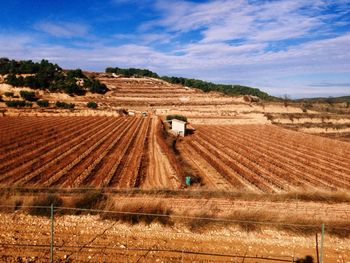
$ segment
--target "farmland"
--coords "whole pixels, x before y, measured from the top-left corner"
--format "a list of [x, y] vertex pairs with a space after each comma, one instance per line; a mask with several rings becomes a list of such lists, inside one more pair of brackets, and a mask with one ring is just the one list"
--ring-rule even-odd
[[140, 183], [143, 148], [150, 123], [150, 118], [144, 118], [76, 117], [44, 117], [38, 118], [34, 117], [24, 118], [1, 118], [0, 122], [1, 130], [1, 171], [0, 184], [5, 185], [19, 186], [70, 187], [89, 186], [102, 187], [137, 187]]
[[189, 160], [193, 164], [209, 186], [221, 189], [242, 189], [264, 192], [272, 192], [321, 189], [334, 190], [341, 189], [346, 190], [350, 188], [350, 165], [348, 158], [350, 147], [348, 143], [339, 142], [311, 135], [291, 131], [270, 125], [214, 125], [210, 126], [198, 125], [195, 135], [186, 138], [179, 146]]
[[[49, 249], [49, 219], [31, 214], [31, 208], [52, 203], [41, 203], [36, 200], [52, 201], [52, 195], [63, 202], [55, 205], [55, 259], [63, 260], [67, 254], [74, 260], [97, 262], [124, 262], [127, 257], [131, 262], [180, 261], [188, 262], [210, 260], [228, 262], [233, 254], [237, 263], [247, 257], [244, 262], [261, 262], [254, 256], [287, 259], [315, 254], [314, 234], [320, 232], [322, 223], [326, 225], [326, 258], [330, 263], [349, 259], [349, 212], [350, 196], [346, 193], [350, 188], [350, 143], [299, 132], [301, 127], [311, 120], [329, 125], [349, 123], [345, 115], [324, 117], [324, 113], [305, 113], [296, 105], [287, 106], [273, 102], [248, 103], [241, 97], [231, 97], [212, 92], [208, 93], [148, 78], [111, 78], [99, 74], [98, 79], [110, 89], [106, 94], [88, 94], [76, 97], [56, 93], [38, 93], [41, 99], [47, 99], [52, 106], [45, 108], [3, 108], [0, 120], [0, 217], [5, 222], [1, 227], [0, 244], [1, 260], [15, 260], [17, 256], [38, 257], [40, 262], [47, 262]], [[168, 114], [186, 115], [195, 131], [184, 138], [173, 136], [167, 123], [163, 121]], [[129, 224], [120, 219], [135, 211], [139, 213], [169, 213], [170, 223], [163, 225], [156, 220], [144, 226], [145, 222]], [[51, 104], [58, 99], [77, 104], [74, 109], [59, 109]], [[96, 101], [98, 109], [86, 109], [87, 101]], [[185, 176], [191, 176], [191, 185], [185, 185]], [[286, 129], [284, 124], [293, 125], [293, 129]], [[209, 218], [205, 223], [196, 217]], [[16, 93], [21, 88], [9, 89]], [[112, 213], [110, 217], [104, 217], [106, 213]], [[14, 223], [19, 227], [12, 230]]]
[[1, 171], [0, 184], [4, 186], [29, 187], [57, 187], [62, 188], [97, 187], [157, 189], [161, 188], [176, 189], [180, 188], [188, 171], [184, 170], [178, 155], [188, 163], [192, 173], [202, 179], [201, 186], [207, 189], [233, 190], [242, 189], [254, 192], [273, 193], [306, 190], [350, 190], [350, 164], [348, 160], [350, 148], [348, 143], [328, 139], [287, 130], [271, 125], [197, 125], [195, 134], [180, 140], [177, 145], [180, 152], [176, 155], [162, 138], [160, 123], [158, 117], [4, 117], [0, 119], [1, 147], [0, 154], [1, 162], [0, 167]]

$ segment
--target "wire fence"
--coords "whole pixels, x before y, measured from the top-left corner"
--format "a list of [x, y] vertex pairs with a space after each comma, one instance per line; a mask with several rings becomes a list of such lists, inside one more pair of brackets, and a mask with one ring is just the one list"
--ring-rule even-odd
[[[190, 262], [195, 261], [204, 262], [299, 262], [298, 257], [305, 256], [305, 251], [309, 251], [319, 262], [323, 262], [323, 250], [325, 229], [331, 227], [346, 231], [350, 228], [324, 225], [300, 224], [291, 224], [275, 222], [267, 222], [247, 220], [237, 220], [222, 218], [214, 218], [203, 216], [170, 215], [166, 214], [123, 211], [115, 211], [66, 207], [57, 207], [51, 206], [22, 206], [23, 209], [44, 209], [50, 212], [46, 217], [31, 216], [23, 212], [1, 213], [0, 236], [0, 259], [4, 262], [153, 262], [157, 261], [170, 262]], [[160, 218], [168, 218], [177, 219], [183, 222], [206, 222], [226, 224], [227, 228], [216, 231], [214, 226], [207, 232], [193, 232], [177, 226], [166, 227], [159, 224], [155, 226], [139, 224], [134, 225], [122, 224], [115, 218], [111, 220], [101, 220], [99, 216], [103, 214]], [[315, 242], [314, 236], [293, 235], [277, 233], [267, 233], [263, 231], [254, 231], [230, 228], [231, 224], [237, 224], [241, 226], [259, 225], [268, 228], [272, 226], [276, 227], [285, 226], [303, 229], [311, 226], [318, 233], [319, 243]], [[4, 208], [12, 206], [1, 205], [0, 207]], [[285, 245], [276, 249], [281, 243]], [[300, 245], [294, 243], [300, 241]], [[299, 249], [304, 252], [299, 253]]]

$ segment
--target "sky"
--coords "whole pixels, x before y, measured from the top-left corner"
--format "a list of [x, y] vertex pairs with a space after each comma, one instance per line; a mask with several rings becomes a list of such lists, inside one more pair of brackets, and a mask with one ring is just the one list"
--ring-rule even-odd
[[308, 97], [350, 95], [350, 0], [216, 0], [212, 1], [154, 0], [31, 0], [0, 0], [1, 5], [0, 14], [0, 57], [7, 57], [11, 59], [31, 59], [35, 61], [46, 59], [68, 69], [79, 68], [85, 70], [104, 71], [106, 67], [128, 67], [147, 68], [161, 75], [189, 77], [219, 83], [247, 85], [261, 89], [275, 96], [287, 95], [293, 98]]

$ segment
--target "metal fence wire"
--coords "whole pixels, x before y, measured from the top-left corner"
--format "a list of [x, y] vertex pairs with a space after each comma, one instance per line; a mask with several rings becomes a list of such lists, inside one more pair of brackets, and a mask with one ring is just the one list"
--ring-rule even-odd
[[[291, 248], [288, 254], [275, 252], [264, 249], [260, 251], [251, 247], [263, 242], [259, 239], [265, 238], [261, 232], [237, 230], [234, 234], [211, 231], [207, 233], [195, 233], [181, 229], [175, 226], [170, 228], [163, 227], [156, 229], [148, 225], [135, 225], [121, 224], [116, 220], [99, 220], [99, 214], [144, 216], [159, 217], [170, 217], [166, 214], [133, 212], [125, 211], [110, 211], [95, 209], [86, 209], [66, 207], [56, 207], [52, 206], [22, 206], [28, 209], [35, 208], [46, 209], [48, 213], [46, 217], [30, 216], [17, 211], [10, 213], [2, 213], [3, 217], [0, 227], [1, 232], [0, 241], [0, 261], [5, 262], [159, 262], [280, 262], [316, 262], [316, 261], [302, 261], [296, 256], [299, 252]], [[325, 223], [319, 226], [303, 224], [287, 224], [272, 222], [263, 222], [246, 220], [231, 220], [227, 219], [193, 216], [171, 215], [171, 217], [181, 220], [199, 220], [225, 224], [231, 223], [270, 226], [288, 225], [290, 227], [316, 227], [320, 231], [316, 236], [316, 247], [310, 243], [310, 248], [315, 249], [317, 262], [324, 263]], [[237, 244], [237, 239], [243, 241], [255, 240], [250, 247]], [[88, 215], [85, 217], [75, 215], [75, 214]], [[283, 240], [270, 240], [275, 241], [283, 243]], [[68, 213], [62, 216], [62, 211]], [[212, 246], [207, 244], [212, 242]]]

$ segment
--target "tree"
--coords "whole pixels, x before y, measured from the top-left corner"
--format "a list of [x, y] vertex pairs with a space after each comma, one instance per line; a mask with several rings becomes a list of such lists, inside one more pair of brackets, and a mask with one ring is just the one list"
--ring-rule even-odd
[[79, 69], [71, 70], [70, 69], [67, 73], [67, 78], [86, 78], [86, 77], [83, 73], [81, 69], [77, 68]]
[[35, 101], [39, 99], [36, 96], [35, 92], [25, 91], [21, 90], [23, 91], [20, 91], [20, 96], [24, 99], [30, 101]]
[[98, 106], [99, 105], [95, 102], [91, 101], [87, 103], [87, 107], [89, 108], [96, 109]]
[[180, 115], [177, 114], [173, 115], [167, 115], [166, 118], [168, 120], [177, 119], [182, 121], [187, 122], [187, 117], [183, 115]]
[[76, 104], [70, 103], [68, 103], [57, 101], [55, 105], [57, 106], [55, 107], [69, 109], [74, 109], [75, 105]]
[[21, 100], [14, 100], [10, 101], [7, 101], [5, 102], [8, 107], [24, 107], [26, 106], [26, 102]]
[[49, 105], [49, 101], [45, 100], [39, 100], [36, 102], [39, 107], [48, 107]]

